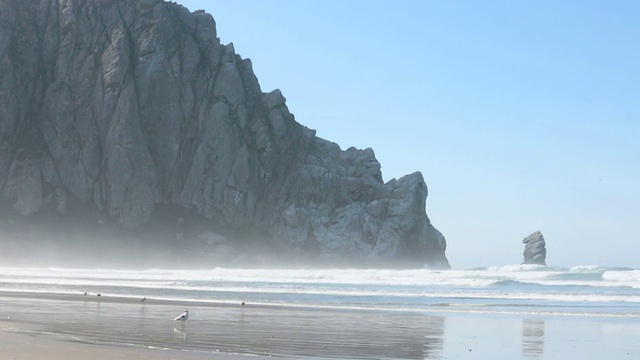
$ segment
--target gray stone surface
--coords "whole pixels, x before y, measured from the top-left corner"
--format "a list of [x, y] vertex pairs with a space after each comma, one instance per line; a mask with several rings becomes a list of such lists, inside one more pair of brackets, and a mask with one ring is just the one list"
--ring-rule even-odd
[[523, 264], [531, 264], [546, 265], [546, 243], [543, 236], [540, 231], [537, 231], [525, 238], [521, 241], [525, 244], [524, 256], [524, 260]]
[[[365, 263], [392, 260], [448, 268], [445, 238], [431, 224], [424, 209], [428, 190], [420, 172], [384, 183], [373, 149], [341, 149], [338, 145], [315, 136], [315, 132], [299, 124], [286, 106], [286, 99], [279, 90], [263, 93], [253, 72], [251, 62], [237, 55], [232, 44], [223, 45], [217, 37], [214, 17], [203, 12], [192, 13], [178, 4], [156, 0], [132, 1], [83, 0], [0, 0], [0, 184], [2, 196], [1, 205], [23, 215], [51, 210], [64, 217], [74, 207], [98, 209], [115, 228], [143, 229], [161, 206], [171, 206], [208, 220], [212, 227], [226, 234], [223, 254], [234, 254], [227, 246], [246, 242], [246, 238], [297, 254], [329, 261], [361, 261]], [[173, 236], [173, 241], [206, 241], [197, 235]]]

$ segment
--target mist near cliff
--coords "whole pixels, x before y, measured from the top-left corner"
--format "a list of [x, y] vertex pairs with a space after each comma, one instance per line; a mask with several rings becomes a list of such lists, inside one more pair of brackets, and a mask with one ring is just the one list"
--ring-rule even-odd
[[171, 211], [159, 211], [145, 226], [132, 230], [115, 227], [100, 211], [77, 213], [70, 217], [53, 214], [39, 214], [26, 217], [4, 213], [0, 222], [0, 261], [3, 266], [99, 268], [210, 268], [222, 266], [250, 267], [259, 266], [271, 266], [277, 262], [278, 254], [272, 250], [272, 245], [262, 239], [248, 235], [231, 241], [221, 233], [213, 231], [209, 222], [187, 214], [183, 217]]
[[237, 268], [421, 268], [424, 264], [395, 259], [373, 261], [363, 256], [347, 259], [337, 256], [328, 256], [317, 250], [284, 247], [271, 239], [249, 229], [230, 231], [221, 230], [210, 221], [176, 208], [161, 208], [145, 226], [135, 229], [125, 229], [116, 227], [99, 211], [76, 210], [70, 217], [57, 214], [37, 214], [27, 217], [13, 214], [9, 211], [0, 211], [0, 267], [29, 267], [139, 269], [161, 268], [170, 269], [210, 269], [218, 267]]

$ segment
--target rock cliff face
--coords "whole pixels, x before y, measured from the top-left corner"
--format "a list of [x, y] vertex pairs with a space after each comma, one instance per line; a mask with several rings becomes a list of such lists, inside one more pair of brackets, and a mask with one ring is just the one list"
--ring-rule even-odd
[[[360, 261], [402, 260], [408, 263], [448, 268], [445, 239], [431, 224], [425, 212], [427, 189], [420, 172], [383, 183], [380, 166], [371, 149], [342, 151], [338, 145], [314, 136], [315, 132], [296, 122], [279, 90], [263, 93], [253, 72], [251, 61], [237, 55], [232, 44], [222, 45], [217, 37], [214, 19], [202, 11], [191, 13], [182, 6], [158, 0], [0, 0], [0, 183], [2, 208], [26, 216], [48, 213], [68, 214], [97, 209], [113, 227], [141, 231], [161, 208], [179, 209], [184, 214], [203, 219], [233, 247], [250, 237], [281, 251], [314, 257]], [[178, 230], [168, 236], [170, 241], [190, 241]], [[175, 227], [183, 226], [186, 220], [180, 218]], [[210, 235], [191, 236], [201, 240]]]
[[540, 231], [537, 231], [522, 240], [525, 245], [524, 258], [523, 264], [531, 264], [546, 265], [546, 243], [543, 236]]

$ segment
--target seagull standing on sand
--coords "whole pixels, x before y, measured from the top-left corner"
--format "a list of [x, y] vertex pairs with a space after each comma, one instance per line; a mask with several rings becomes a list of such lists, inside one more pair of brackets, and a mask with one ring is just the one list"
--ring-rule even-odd
[[188, 310], [185, 310], [180, 316], [176, 317], [173, 321], [177, 321], [180, 320], [182, 328], [184, 328], [185, 324], [185, 321], [188, 320], [189, 316]]

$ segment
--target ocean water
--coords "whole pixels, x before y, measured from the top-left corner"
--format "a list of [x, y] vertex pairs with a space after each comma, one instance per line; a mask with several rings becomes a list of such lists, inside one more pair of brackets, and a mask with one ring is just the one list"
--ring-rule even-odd
[[[640, 269], [591, 266], [564, 268], [523, 265], [510, 265], [465, 270], [299, 269], [247, 269], [171, 270], [163, 269], [129, 270], [42, 268], [0, 268], [0, 331], [19, 331], [22, 325], [36, 326], [41, 334], [52, 334], [68, 341], [209, 353], [220, 352], [302, 359], [634, 359], [640, 356]], [[187, 307], [191, 317], [184, 328], [171, 320]]]
[[237, 304], [243, 302], [262, 305], [371, 310], [402, 312], [468, 312], [583, 316], [640, 317], [640, 269], [611, 268], [596, 266], [576, 266], [569, 268], [558, 268], [533, 265], [510, 265], [466, 270], [445, 270], [315, 269], [311, 270], [291, 269], [233, 269], [217, 268], [209, 270], [167, 270], [163, 269], [129, 270], [42, 268], [0, 268], [0, 290], [76, 294], [84, 292], [121, 297], [142, 297], [171, 300]]
[[534, 265], [510, 265], [464, 270], [444, 270], [440, 271], [423, 269], [407, 270], [357, 269], [234, 269], [218, 268], [207, 270], [169, 270], [163, 269], [127, 270], [43, 268], [0, 268], [0, 290], [74, 294], [84, 293], [137, 298], [143, 297], [168, 300], [237, 304], [243, 302], [262, 305], [318, 308], [430, 313], [437, 312], [457, 313], [474, 312], [501, 314], [620, 317], [640, 318], [640, 269], [611, 268], [596, 266], [576, 266], [569, 268], [559, 268]]

